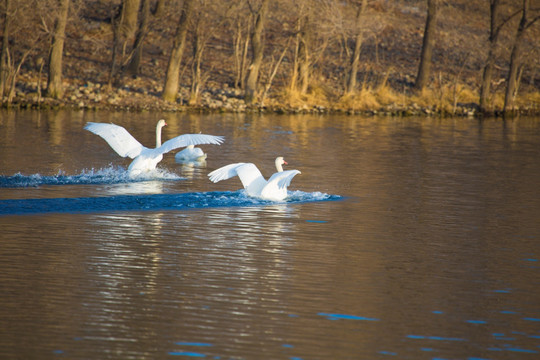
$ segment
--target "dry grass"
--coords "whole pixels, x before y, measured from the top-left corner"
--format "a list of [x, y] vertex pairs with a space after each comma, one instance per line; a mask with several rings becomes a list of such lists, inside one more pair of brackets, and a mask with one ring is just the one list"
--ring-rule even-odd
[[336, 108], [344, 110], [351, 110], [360, 111], [372, 109], [376, 109], [380, 107], [380, 105], [375, 96], [372, 90], [368, 88], [360, 90], [354, 93], [347, 94], [341, 97], [336, 104]]
[[[272, 99], [272, 103], [278, 105], [286, 105], [292, 108], [304, 109], [323, 106], [333, 110], [350, 111], [372, 111], [376, 110], [401, 111], [426, 109], [445, 114], [457, 114], [463, 112], [463, 108], [474, 108], [479, 102], [478, 90], [460, 82], [444, 83], [437, 83], [433, 86], [425, 89], [421, 92], [402, 93], [397, 91], [383, 81], [379, 86], [364, 85], [355, 92], [339, 96], [334, 92], [323, 85], [312, 86], [307, 94], [303, 94], [298, 91], [293, 91], [285, 89]], [[540, 92], [521, 94], [516, 100], [516, 106], [523, 109], [540, 109]], [[504, 93], [494, 93], [492, 97], [492, 103], [491, 108], [496, 111], [502, 110], [504, 103]]]
[[528, 93], [520, 94], [516, 100], [516, 104], [520, 107], [523, 107], [536, 109], [540, 109], [540, 92], [530, 92]]
[[371, 110], [375, 110], [392, 105], [403, 105], [406, 98], [403, 94], [399, 94], [384, 82], [383, 84], [375, 88], [365, 85], [359, 90], [353, 93], [343, 95], [336, 104], [337, 109], [348, 110], [362, 111]]
[[[461, 114], [468, 113], [470, 108], [477, 108], [479, 101], [479, 95], [478, 90], [470, 85], [458, 81], [456, 77], [443, 79], [442, 75], [421, 92], [415, 92], [408, 88], [402, 92], [398, 91], [387, 83], [388, 75], [392, 73], [391, 68], [381, 74], [387, 74], [376, 84], [365, 81], [357, 91], [341, 95], [339, 90], [331, 88], [323, 81], [312, 80], [312, 84], [306, 94], [296, 90], [292, 90], [288, 87], [279, 89], [272, 97], [267, 98], [266, 104], [280, 108], [284, 106], [295, 109], [306, 110], [320, 107], [324, 107], [330, 110], [349, 111], [356, 111], [413, 112], [419, 112], [449, 114]], [[535, 92], [520, 94], [516, 101], [516, 107], [536, 111], [540, 110], [540, 92]], [[504, 103], [504, 93], [498, 92], [493, 94], [489, 108], [493, 111], [502, 111]]]
[[275, 100], [282, 105], [285, 104], [290, 107], [295, 108], [303, 108], [317, 106], [329, 107], [333, 100], [332, 100], [335, 96], [330, 88], [322, 83], [318, 83], [314, 82], [309, 88], [307, 92], [303, 93], [297, 89], [291, 89], [290, 87], [284, 88], [276, 94]]
[[444, 84], [436, 86], [432, 88], [425, 88], [422, 92], [413, 94], [409, 98], [410, 101], [417, 104], [421, 107], [429, 108], [433, 107], [438, 111], [446, 113], [455, 113], [457, 108], [461, 104], [467, 104], [478, 103], [478, 93], [466, 85], [459, 83], [455, 83], [453, 84]]

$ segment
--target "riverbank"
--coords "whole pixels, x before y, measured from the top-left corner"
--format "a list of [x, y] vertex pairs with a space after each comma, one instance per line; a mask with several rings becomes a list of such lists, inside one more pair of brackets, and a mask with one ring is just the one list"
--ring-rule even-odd
[[[209, 86], [202, 91], [197, 105], [188, 105], [189, 87], [182, 87], [179, 92], [179, 97], [175, 103], [166, 102], [160, 98], [160, 87], [154, 80], [130, 79], [120, 88], [111, 88], [100, 83], [66, 84], [64, 97], [60, 100], [46, 97], [43, 83], [23, 79], [22, 86], [19, 86], [11, 102], [2, 104], [4, 108], [59, 109], [63, 108], [93, 110], [194, 112], [229, 112], [233, 113], [256, 112], [279, 113], [317, 113], [326, 114], [331, 113], [394, 116], [462, 116], [472, 117], [485, 115], [494, 116], [501, 116], [503, 112], [496, 110], [488, 114], [480, 113], [478, 104], [474, 100], [474, 94], [470, 91], [461, 89], [459, 96], [449, 90], [441, 89], [437, 91], [429, 90], [420, 95], [411, 94], [407, 95], [395, 93], [390, 88], [364, 89], [355, 94], [332, 99], [321, 97], [299, 97], [292, 94], [282, 94], [269, 98], [262, 104], [249, 106], [245, 103], [242, 90], [216, 84]], [[518, 99], [519, 107], [515, 114], [534, 115], [540, 114], [540, 94], [528, 94]], [[502, 104], [502, 98], [497, 100]]]

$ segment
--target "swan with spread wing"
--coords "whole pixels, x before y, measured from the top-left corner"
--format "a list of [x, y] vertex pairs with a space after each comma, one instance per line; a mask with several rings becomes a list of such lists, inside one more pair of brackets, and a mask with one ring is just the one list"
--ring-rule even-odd
[[248, 195], [253, 197], [257, 197], [268, 200], [279, 201], [287, 198], [287, 188], [295, 175], [302, 173], [298, 170], [290, 170], [284, 171], [282, 165], [288, 163], [280, 156], [275, 159], [275, 164], [277, 171], [267, 180], [265, 180], [258, 168], [252, 163], [236, 163], [224, 166], [208, 174], [210, 180], [215, 183], [219, 181], [228, 179], [237, 176], [239, 177]]
[[128, 168], [129, 175], [137, 175], [143, 172], [154, 170], [159, 162], [163, 159], [163, 155], [175, 149], [192, 145], [205, 144], [213, 144], [220, 145], [225, 139], [221, 136], [217, 136], [202, 134], [186, 134], [175, 137], [161, 144], [161, 129], [168, 124], [162, 119], [158, 121], [156, 128], [156, 148], [148, 148], [144, 146], [138, 141], [123, 127], [113, 124], [88, 122], [83, 128], [103, 138], [111, 147], [115, 151], [122, 157], [129, 157], [133, 160]]

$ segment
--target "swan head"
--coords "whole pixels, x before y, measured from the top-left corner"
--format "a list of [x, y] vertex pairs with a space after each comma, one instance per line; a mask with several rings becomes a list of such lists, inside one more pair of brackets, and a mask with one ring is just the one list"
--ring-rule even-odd
[[157, 128], [160, 129], [167, 125], [166, 121], [164, 119], [160, 119], [157, 124]]
[[277, 157], [275, 160], [276, 165], [284, 165], [282, 164], [288, 165], [288, 164], [284, 159], [284, 158], [280, 156], [281, 157]]
[[280, 156], [275, 159], [275, 165], [278, 172], [282, 172], [283, 170], [282, 164], [283, 165], [288, 165], [288, 164], [284, 159], [284, 158]]

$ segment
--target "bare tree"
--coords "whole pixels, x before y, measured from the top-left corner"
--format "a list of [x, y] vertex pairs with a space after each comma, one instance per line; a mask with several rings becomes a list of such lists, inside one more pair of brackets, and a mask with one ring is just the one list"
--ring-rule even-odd
[[[55, 5], [49, 2], [40, 2], [36, 0], [9, 0], [1, 2], [0, 6], [4, 23], [2, 27], [3, 32], [2, 39], [2, 49], [0, 57], [0, 95], [7, 103], [11, 102], [15, 94], [15, 90], [18, 76], [26, 60], [32, 57], [40, 47], [47, 47], [42, 41], [47, 33], [50, 25], [47, 20], [57, 11], [51, 11], [51, 8], [57, 9]], [[42, 9], [47, 9], [49, 12], [44, 15]]]
[[500, 4], [500, 0], [490, 0], [490, 24], [489, 45], [488, 54], [483, 72], [480, 94], [480, 98], [479, 103], [481, 111], [486, 111], [490, 93], [491, 82], [495, 60], [495, 50], [502, 26], [499, 26], [497, 20], [499, 16]]
[[426, 22], [425, 27], [420, 62], [415, 85], [415, 89], [420, 91], [424, 89], [428, 82], [431, 73], [432, 57], [437, 19], [439, 8], [439, 0], [427, 0], [427, 5], [428, 5]]
[[247, 26], [245, 31], [246, 35], [244, 37], [244, 28], [243, 24], [244, 22], [242, 17], [238, 17], [237, 22], [236, 33], [234, 41], [235, 67], [236, 71], [235, 82], [235, 88], [245, 88], [245, 83], [247, 71], [247, 67], [249, 47], [249, 43], [250, 43], [248, 35], [251, 29], [249, 25], [252, 21], [247, 21]]
[[496, 50], [501, 31], [506, 23], [519, 13], [518, 11], [502, 20], [501, 17], [501, 0], [490, 0], [490, 22], [489, 43], [488, 54], [484, 66], [480, 92], [480, 109], [484, 112], [488, 110], [491, 89], [491, 85], [496, 57]]
[[310, 77], [310, 69], [312, 60], [311, 57], [311, 47], [313, 39], [313, 33], [312, 28], [313, 24], [310, 20], [309, 15], [303, 17], [297, 36], [297, 55], [298, 53], [297, 70], [296, 72], [298, 77], [297, 88], [301, 94], [305, 94], [308, 90]]
[[202, 77], [202, 72], [201, 68], [202, 60], [204, 49], [206, 42], [205, 38], [203, 34], [200, 18], [198, 18], [194, 27], [193, 32], [193, 39], [192, 43], [193, 47], [193, 59], [191, 68], [192, 72], [191, 79], [191, 86], [189, 98], [188, 103], [190, 105], [194, 105], [198, 103], [200, 91], [204, 83], [204, 79]]
[[184, 0], [180, 17], [175, 37], [174, 37], [172, 49], [167, 68], [164, 87], [162, 97], [165, 101], [173, 102], [176, 101], [179, 87], [179, 83], [180, 67], [183, 53], [185, 46], [189, 20], [193, 9], [193, 0]]
[[313, 36], [310, 21], [310, 5], [305, 1], [301, 1], [296, 4], [298, 8], [297, 13], [297, 18], [295, 22], [295, 41], [293, 67], [290, 79], [290, 91], [298, 91], [303, 94], [306, 92], [309, 85], [309, 75], [311, 56], [310, 45]]
[[118, 19], [114, 16], [112, 17], [114, 38], [113, 41], [113, 48], [111, 65], [109, 77], [109, 88], [115, 80], [119, 68], [122, 64], [122, 59], [126, 52], [127, 43], [132, 39], [135, 34], [137, 27], [138, 12], [141, 0], [122, 0], [122, 3]]
[[132, 75], [138, 75], [140, 72], [143, 50], [144, 41], [146, 36], [148, 32], [149, 25], [150, 9], [150, 0], [141, 0], [140, 9], [139, 24], [136, 32], [135, 37], [133, 48], [133, 52], [128, 65], [126, 67], [126, 72]]
[[523, 3], [521, 11], [521, 18], [513, 43], [510, 61], [510, 68], [508, 78], [503, 110], [506, 114], [514, 110], [514, 103], [517, 91], [519, 74], [523, 59], [522, 58], [522, 44], [525, 33], [540, 17], [540, 14], [531, 19], [531, 11], [530, 0], [523, 0]]
[[264, 27], [264, 23], [266, 19], [269, 0], [263, 0], [256, 11], [250, 3], [251, 9], [255, 16], [255, 25], [251, 35], [252, 57], [251, 65], [249, 66], [245, 92], [245, 101], [249, 104], [253, 104], [257, 101], [258, 79], [263, 57], [264, 47], [262, 39], [262, 35]]
[[67, 22], [70, 0], [59, 0], [59, 12], [56, 21], [53, 34], [53, 40], [49, 58], [48, 84], [47, 85], [47, 96], [54, 98], [62, 98], [64, 91], [62, 81], [62, 64], [65, 35], [65, 30]]
[[3, 24], [2, 47], [0, 57], [0, 96], [3, 97], [6, 91], [9, 70], [8, 69], [9, 43], [9, 39], [11, 28], [10, 29], [11, 18], [10, 14], [11, 10], [11, 0], [4, 0], [4, 11], [2, 14], [3, 20]]
[[231, 10], [230, 4], [211, 0], [197, 0], [197, 3], [192, 13], [192, 39], [193, 55], [191, 67], [191, 85], [190, 94], [188, 102], [191, 106], [198, 103], [200, 93], [208, 77], [204, 72], [202, 68], [203, 56], [210, 39], [214, 37], [215, 33], [220, 30], [228, 17]]
[[322, 3], [317, 0], [306, 0], [295, 2], [296, 9], [293, 11], [296, 16], [294, 20], [293, 35], [295, 39], [295, 44], [293, 48], [293, 61], [289, 87], [291, 92], [295, 92], [303, 95], [308, 93], [309, 88], [313, 82], [313, 72], [317, 64], [320, 64], [330, 40], [335, 36], [335, 26], [330, 23], [335, 19], [326, 12], [335, 10], [336, 6], [332, 1], [326, 1]]
[[360, 59], [360, 55], [363, 36], [360, 25], [367, 6], [367, 0], [362, 0], [358, 3], [357, 3], [355, 27], [356, 35], [354, 41], [354, 49], [351, 55], [350, 68], [349, 76], [346, 89], [346, 93], [351, 93], [356, 90], [356, 86], [357, 76]]
[[251, 31], [252, 15], [246, 8], [246, 0], [239, 0], [241, 1], [233, 2], [230, 6], [230, 14], [234, 14], [234, 17], [231, 17], [228, 22], [233, 37], [234, 71], [234, 88], [245, 88], [245, 82], [247, 71], [247, 67], [249, 48], [250, 39], [249, 35]]

